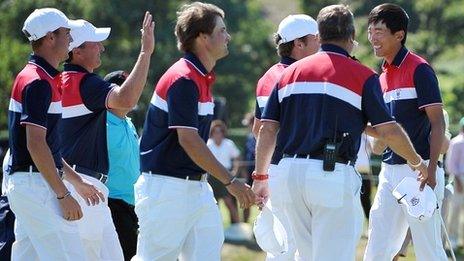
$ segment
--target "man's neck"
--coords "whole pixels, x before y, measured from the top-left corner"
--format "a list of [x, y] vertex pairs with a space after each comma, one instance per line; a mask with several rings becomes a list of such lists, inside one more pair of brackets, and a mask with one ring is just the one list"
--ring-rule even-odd
[[208, 72], [208, 73], [212, 71], [216, 63], [216, 59], [212, 58], [205, 50], [201, 51], [193, 50], [192, 53], [196, 55], [202, 64]]
[[85, 64], [78, 61], [75, 61], [73, 60], [69, 63], [76, 65], [77, 65], [85, 69], [90, 73], [93, 73], [94, 69], [90, 67]]
[[343, 49], [349, 54], [350, 54], [350, 45], [349, 41], [324, 41], [326, 42], [321, 42], [321, 46], [323, 44], [330, 44], [335, 45]]
[[38, 50], [33, 51], [33, 54], [41, 57], [42, 58], [53, 67], [56, 69], [58, 69], [59, 63], [61, 62], [59, 58], [57, 58], [55, 54], [47, 50], [43, 49], [40, 49]]
[[402, 45], [397, 45], [399, 46], [395, 46], [389, 54], [385, 55], [384, 60], [385, 58], [385, 60], [388, 64], [392, 64], [396, 56], [401, 49], [402, 47]]

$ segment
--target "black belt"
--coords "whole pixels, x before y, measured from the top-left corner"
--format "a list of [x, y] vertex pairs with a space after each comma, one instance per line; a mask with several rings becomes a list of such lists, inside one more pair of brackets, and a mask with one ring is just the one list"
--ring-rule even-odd
[[103, 183], [105, 184], [108, 178], [108, 175], [83, 167], [75, 165], [73, 167], [76, 172], [92, 177], [97, 179]]
[[[318, 155], [300, 154], [284, 154], [283, 157], [286, 158], [297, 158], [308, 159], [323, 160], [323, 155]], [[348, 160], [337, 156], [335, 162], [343, 164], [348, 164], [352, 166], [356, 165], [354, 160]]]
[[157, 173], [149, 171], [150, 172], [145, 172], [154, 175], [159, 175], [168, 177], [172, 177], [181, 179], [186, 180], [201, 181], [204, 175], [207, 175], [205, 174], [184, 175], [172, 174]]

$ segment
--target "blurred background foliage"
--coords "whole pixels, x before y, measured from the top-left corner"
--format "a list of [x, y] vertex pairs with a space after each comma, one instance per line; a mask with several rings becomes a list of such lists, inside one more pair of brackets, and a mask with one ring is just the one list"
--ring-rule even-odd
[[[144, 12], [148, 10], [153, 13], [156, 23], [156, 48], [152, 60], [148, 81], [137, 110], [131, 114], [136, 125], [140, 128], [143, 123], [147, 105], [150, 101], [154, 85], [167, 68], [182, 55], [177, 49], [173, 29], [175, 24], [176, 10], [187, 1], [171, 0], [167, 1], [159, 0], [144, 1], [140, 0], [67, 0], [1, 0], [0, 5], [0, 83], [0, 130], [7, 130], [7, 112], [11, 87], [15, 76], [23, 67], [30, 52], [30, 46], [21, 32], [23, 21], [35, 8], [46, 7], [54, 7], [60, 9], [73, 19], [83, 18], [90, 21], [98, 27], [110, 26], [112, 30], [110, 37], [104, 44], [106, 49], [102, 57], [102, 66], [95, 72], [102, 76], [111, 71], [118, 69], [130, 71], [137, 57], [140, 45], [139, 30]], [[229, 44], [230, 55], [217, 63], [216, 69], [217, 79], [214, 89], [215, 94], [226, 98], [229, 123], [232, 127], [240, 127], [241, 119], [245, 113], [254, 109], [254, 90], [257, 81], [270, 65], [278, 61], [272, 41], [272, 35], [281, 19], [291, 13], [306, 13], [316, 18], [318, 11], [326, 5], [340, 3], [340, 1], [305, 0], [212, 0], [211, 2], [224, 9], [226, 13], [226, 22], [233, 41]], [[457, 132], [457, 120], [464, 115], [464, 105], [461, 101], [464, 97], [464, 58], [464, 7], [464, 0], [424, 0], [418, 1], [400, 0], [395, 2], [405, 8], [411, 19], [407, 43], [407, 47], [426, 58], [432, 64], [438, 75], [445, 105], [450, 115], [453, 133]], [[370, 46], [367, 41], [366, 27], [366, 18], [370, 10], [382, 2], [370, 0], [341, 1], [350, 6], [355, 14], [357, 30], [357, 40], [361, 43], [354, 55], [364, 63], [379, 71], [380, 59], [374, 57]]]

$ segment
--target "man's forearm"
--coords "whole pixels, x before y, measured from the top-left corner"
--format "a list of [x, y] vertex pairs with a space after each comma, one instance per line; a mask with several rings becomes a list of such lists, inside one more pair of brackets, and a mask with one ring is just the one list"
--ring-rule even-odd
[[372, 146], [372, 153], [376, 154], [377, 155], [381, 155], [386, 148], [387, 147], [385, 143], [379, 139], [375, 139]]
[[260, 130], [257, 141], [256, 152], [256, 164], [255, 169], [258, 174], [263, 174], [267, 173], [275, 148], [276, 144], [276, 139], [277, 133], [275, 129], [270, 127], [266, 125], [266, 123]]
[[68, 163], [63, 159], [62, 160], [64, 176], [64, 180], [65, 179], [72, 184], [74, 184], [78, 182], [82, 182], [82, 178], [77, 174], [76, 174]]
[[195, 131], [195, 133], [188, 134], [187, 133], [188, 137], [183, 136], [179, 141], [182, 147], [188, 155], [196, 164], [219, 180], [224, 184], [228, 183], [232, 179], [229, 173], [214, 156], [199, 135]]
[[39, 171], [50, 186], [57, 196], [63, 196], [67, 191], [67, 189], [62, 181], [58, 175], [54, 160], [49, 147], [44, 138], [43, 140], [36, 139], [28, 143], [27, 146], [32, 159]]
[[129, 105], [128, 109], [132, 109], [137, 103], [140, 97], [146, 82], [148, 74], [150, 63], [151, 54], [141, 52], [135, 65], [133, 69], [129, 75], [126, 80], [122, 85], [120, 91], [119, 90], [120, 95], [126, 99]]
[[409, 162], [413, 164], [417, 164], [420, 159], [422, 158], [418, 155], [405, 131], [396, 123], [395, 124], [388, 132], [382, 134], [382, 138], [393, 151], [405, 159]]

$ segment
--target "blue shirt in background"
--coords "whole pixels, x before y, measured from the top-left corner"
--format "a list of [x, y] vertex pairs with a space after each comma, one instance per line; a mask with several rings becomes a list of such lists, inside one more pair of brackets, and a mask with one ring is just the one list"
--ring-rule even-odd
[[108, 111], [107, 114], [107, 141], [109, 161], [109, 167], [108, 180], [106, 184], [109, 189], [109, 198], [121, 199], [130, 204], [135, 205], [133, 184], [137, 181], [140, 172], [140, 163], [138, 137], [136, 130], [129, 117], [122, 119]]

